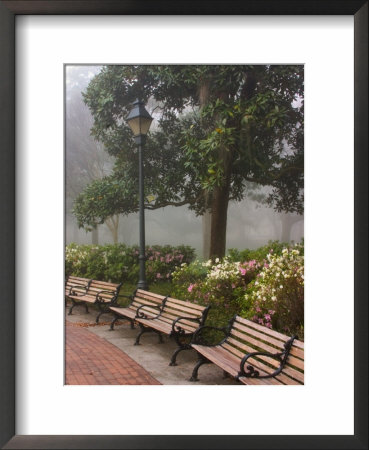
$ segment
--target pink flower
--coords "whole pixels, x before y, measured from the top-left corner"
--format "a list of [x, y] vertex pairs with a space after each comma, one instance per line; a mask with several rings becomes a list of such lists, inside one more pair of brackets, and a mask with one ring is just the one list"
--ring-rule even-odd
[[271, 320], [271, 316], [268, 314], [264, 314], [265, 319], [268, 321], [270, 321]]
[[233, 289], [237, 286], [233, 283], [232, 282], [231, 286]]
[[190, 284], [188, 288], [188, 292], [192, 292], [192, 290], [194, 286], [194, 284]]
[[243, 277], [246, 273], [246, 269], [244, 268], [240, 268], [240, 272]]
[[264, 322], [262, 318], [260, 318], [259, 320], [258, 318], [258, 323], [262, 325], [264, 325]]
[[261, 310], [259, 306], [257, 307], [256, 308], [256, 312], [261, 312]]
[[160, 279], [161, 278], [161, 274], [159, 273], [157, 273], [156, 278]]
[[269, 322], [268, 322], [264, 325], [267, 327], [271, 329], [272, 328], [272, 324]]

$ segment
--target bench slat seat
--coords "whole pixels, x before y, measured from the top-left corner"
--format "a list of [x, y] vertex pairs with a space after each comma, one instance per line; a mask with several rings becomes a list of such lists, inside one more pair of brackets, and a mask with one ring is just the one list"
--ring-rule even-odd
[[190, 340], [197, 329], [204, 324], [208, 313], [209, 307], [199, 305], [170, 297], [166, 297], [163, 301], [161, 306], [157, 310], [157, 315], [153, 317], [148, 315], [148, 309], [144, 305], [137, 310], [135, 321], [139, 324], [141, 330], [136, 339], [135, 345], [139, 345], [142, 334], [152, 331], [159, 335], [159, 341], [162, 342], [162, 333], [174, 338], [178, 346], [171, 358], [170, 365], [176, 365], [176, 358], [181, 350], [191, 350]]
[[[80, 304], [84, 305], [87, 313], [89, 313], [87, 304], [96, 304], [100, 311], [96, 318], [96, 323], [98, 323], [101, 315], [110, 311], [108, 307], [113, 304], [116, 303], [122, 283], [114, 283], [97, 280], [87, 280], [88, 282], [86, 286], [82, 287], [82, 284], [71, 287], [68, 294], [66, 293], [67, 298], [72, 301], [72, 305], [69, 310], [68, 314], [71, 315], [74, 307]], [[74, 281], [70, 281], [71, 284]], [[69, 277], [67, 282], [69, 282]]]
[[197, 330], [193, 337], [191, 345], [198, 352], [199, 360], [192, 373], [191, 381], [198, 381], [198, 369], [202, 364], [213, 363], [222, 368], [225, 373], [235, 378], [245, 385], [299, 385], [304, 384], [304, 344], [295, 337], [292, 338], [235, 315], [229, 323], [227, 329], [217, 329], [223, 331], [225, 337], [215, 345], [208, 344], [203, 336], [205, 329], [213, 327], [202, 327]]
[[134, 295], [128, 297], [130, 301], [129, 305], [125, 307], [111, 306], [109, 308], [113, 313], [115, 317], [110, 326], [110, 330], [114, 330], [114, 324], [120, 319], [124, 319], [129, 320], [132, 328], [134, 328], [134, 323], [136, 316], [137, 309], [145, 305], [145, 311], [148, 317], [155, 317], [159, 312], [157, 308], [161, 306], [163, 301], [166, 297], [162, 295], [152, 293], [141, 289], [137, 289], [133, 294]]

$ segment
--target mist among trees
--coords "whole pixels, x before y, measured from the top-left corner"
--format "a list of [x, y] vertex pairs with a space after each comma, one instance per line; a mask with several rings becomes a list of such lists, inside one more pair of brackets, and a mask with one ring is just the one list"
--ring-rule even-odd
[[[106, 66], [67, 66], [66, 78], [66, 202], [67, 224], [66, 242], [89, 243], [123, 242], [134, 245], [138, 240], [138, 192], [137, 183], [138, 169], [137, 154], [132, 135], [125, 121], [134, 98], [143, 95], [150, 113], [155, 119], [145, 147], [146, 238], [148, 244], [186, 244], [195, 247], [200, 256], [223, 256], [227, 248], [254, 248], [275, 239], [299, 241], [303, 233], [303, 66]], [[92, 239], [92, 230], [99, 230], [97, 235]]]

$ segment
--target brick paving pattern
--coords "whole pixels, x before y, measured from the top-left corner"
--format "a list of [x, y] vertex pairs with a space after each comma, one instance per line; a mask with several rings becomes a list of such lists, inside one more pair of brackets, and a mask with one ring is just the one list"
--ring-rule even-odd
[[86, 329], [66, 322], [66, 376], [65, 383], [68, 385], [159, 385], [162, 384], [154, 378], [143, 368], [122, 351], [109, 342], [94, 334]]

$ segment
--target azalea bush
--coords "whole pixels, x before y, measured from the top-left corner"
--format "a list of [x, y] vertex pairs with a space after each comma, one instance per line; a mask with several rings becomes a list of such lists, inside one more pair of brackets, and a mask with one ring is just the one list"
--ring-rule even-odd
[[[108, 281], [117, 282], [125, 282], [137, 283], [139, 276], [139, 250], [138, 246], [128, 246], [124, 244], [106, 245], [78, 245], [73, 243], [66, 246], [65, 261], [65, 270], [66, 276], [71, 275]], [[146, 247], [146, 271], [147, 281], [150, 283], [163, 280], [170, 281], [172, 272], [183, 263], [189, 263], [195, 258], [195, 250], [191, 247], [182, 245], [175, 247], [167, 245], [163, 246], [156, 245]]]
[[236, 313], [239, 312], [239, 298], [243, 297], [247, 286], [256, 276], [261, 269], [263, 264], [255, 260], [242, 262], [233, 262], [226, 257], [222, 260], [216, 259], [214, 263], [210, 260], [206, 262], [195, 261], [191, 264], [184, 264], [173, 273], [173, 291], [176, 296], [204, 305], [212, 304], [210, 312], [209, 318], [214, 318], [213, 322], [225, 322]]
[[[199, 304], [212, 306], [209, 315], [210, 324], [224, 325], [235, 313], [269, 328], [289, 334], [297, 333], [303, 339], [304, 301], [304, 246], [303, 242], [294, 246], [281, 245], [276, 241], [269, 244], [269, 249], [265, 246], [255, 250], [245, 250], [241, 252], [234, 252], [221, 260], [201, 262], [197, 260], [189, 264], [184, 263], [173, 272], [173, 295]], [[234, 259], [243, 255], [259, 256], [259, 259], [241, 260]]]
[[232, 248], [228, 250], [228, 258], [234, 261], [249, 261], [251, 260], [264, 261], [267, 259], [267, 255], [271, 253], [275, 255], [281, 255], [284, 248], [290, 247], [290, 244], [275, 240], [273, 241], [269, 241], [269, 243], [256, 249], [248, 249], [240, 250]]
[[304, 266], [303, 245], [298, 244], [291, 248], [284, 248], [279, 256], [272, 253], [267, 254], [267, 262], [256, 278], [249, 284], [243, 299], [241, 301], [241, 315], [269, 328], [274, 329], [290, 335], [297, 334], [302, 340], [304, 332]]

